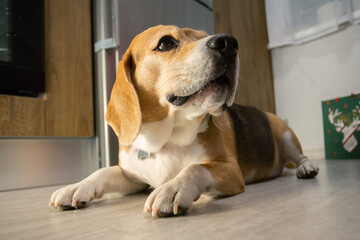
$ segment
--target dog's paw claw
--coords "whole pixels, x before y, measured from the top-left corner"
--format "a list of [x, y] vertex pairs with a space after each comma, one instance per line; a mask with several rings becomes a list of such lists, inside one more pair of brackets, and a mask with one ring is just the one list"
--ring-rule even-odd
[[66, 211], [75, 210], [78, 208], [76, 206], [68, 205], [60, 204], [59, 209], [59, 210]]
[[94, 186], [84, 183], [80, 182], [80, 183], [69, 185], [59, 189], [53, 193], [50, 200], [49, 207], [53, 207], [59, 210], [71, 210], [80, 209], [86, 207], [87, 203], [96, 197], [96, 190]]
[[316, 177], [319, 171], [319, 170], [318, 166], [317, 166], [308, 160], [298, 166], [297, 171], [296, 173], [298, 178], [303, 179], [310, 179]]
[[164, 217], [179, 216], [185, 214], [192, 204], [195, 199], [200, 195], [198, 190], [191, 185], [183, 184], [183, 182], [179, 180], [174, 180], [160, 186], [151, 193], [146, 202], [144, 208], [144, 214], [147, 214], [151, 212], [151, 216], [155, 217]]

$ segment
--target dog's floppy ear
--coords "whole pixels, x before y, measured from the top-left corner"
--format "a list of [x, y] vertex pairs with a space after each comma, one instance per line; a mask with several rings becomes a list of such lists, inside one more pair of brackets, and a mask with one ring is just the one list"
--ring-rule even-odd
[[124, 55], [122, 59], [119, 63], [116, 81], [113, 88], [111, 93], [111, 97], [107, 109], [106, 116], [106, 120], [113, 129], [118, 137], [121, 145], [127, 146], [131, 144], [136, 138], [140, 131], [141, 123], [142, 119], [140, 106], [138, 97], [134, 86], [131, 80], [131, 71], [132, 59], [129, 49]]

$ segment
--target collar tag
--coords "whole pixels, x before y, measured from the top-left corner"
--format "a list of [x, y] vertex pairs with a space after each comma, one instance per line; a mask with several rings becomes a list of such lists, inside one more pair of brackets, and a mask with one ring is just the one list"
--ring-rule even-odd
[[137, 158], [138, 160], [142, 160], [150, 158], [150, 154], [151, 156], [150, 152], [146, 152], [142, 150], [139, 149], [137, 154]]

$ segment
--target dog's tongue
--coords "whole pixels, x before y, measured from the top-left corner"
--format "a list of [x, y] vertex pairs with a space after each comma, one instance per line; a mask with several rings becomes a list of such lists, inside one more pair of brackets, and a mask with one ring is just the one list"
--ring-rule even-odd
[[166, 97], [166, 98], [168, 102], [176, 106], [180, 106], [186, 103], [190, 97], [191, 96], [184, 96], [184, 97], [173, 95], [175, 94], [171, 94]]

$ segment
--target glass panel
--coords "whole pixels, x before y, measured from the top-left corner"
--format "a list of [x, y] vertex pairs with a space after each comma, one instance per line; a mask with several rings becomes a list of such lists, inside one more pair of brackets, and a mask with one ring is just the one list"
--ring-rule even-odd
[[9, 62], [11, 62], [11, 34], [10, 36], [11, 29], [10, 12], [11, 14], [9, 0], [0, 0], [0, 61]]
[[360, 23], [360, 0], [352, 0], [353, 14], [354, 22], [356, 23]]
[[[292, 21], [293, 32], [304, 30], [317, 24], [321, 21], [318, 16], [318, 11], [315, 10], [318, 9], [322, 6], [327, 4], [333, 0], [319, 0], [315, 1], [311, 0], [304, 0], [300, 1], [296, 0], [291, 0], [290, 3], [290, 10], [293, 16], [291, 19]], [[334, 13], [335, 13], [334, 9], [330, 9], [333, 11], [328, 12], [330, 15], [334, 17]]]
[[324, 36], [343, 28], [343, 27], [355, 22], [354, 19], [356, 19], [360, 11], [355, 10], [359, 8], [360, 0], [300, 0], [266, 0], [266, 11], [269, 39], [269, 48], [279, 47], [279, 46], [299, 44]]

